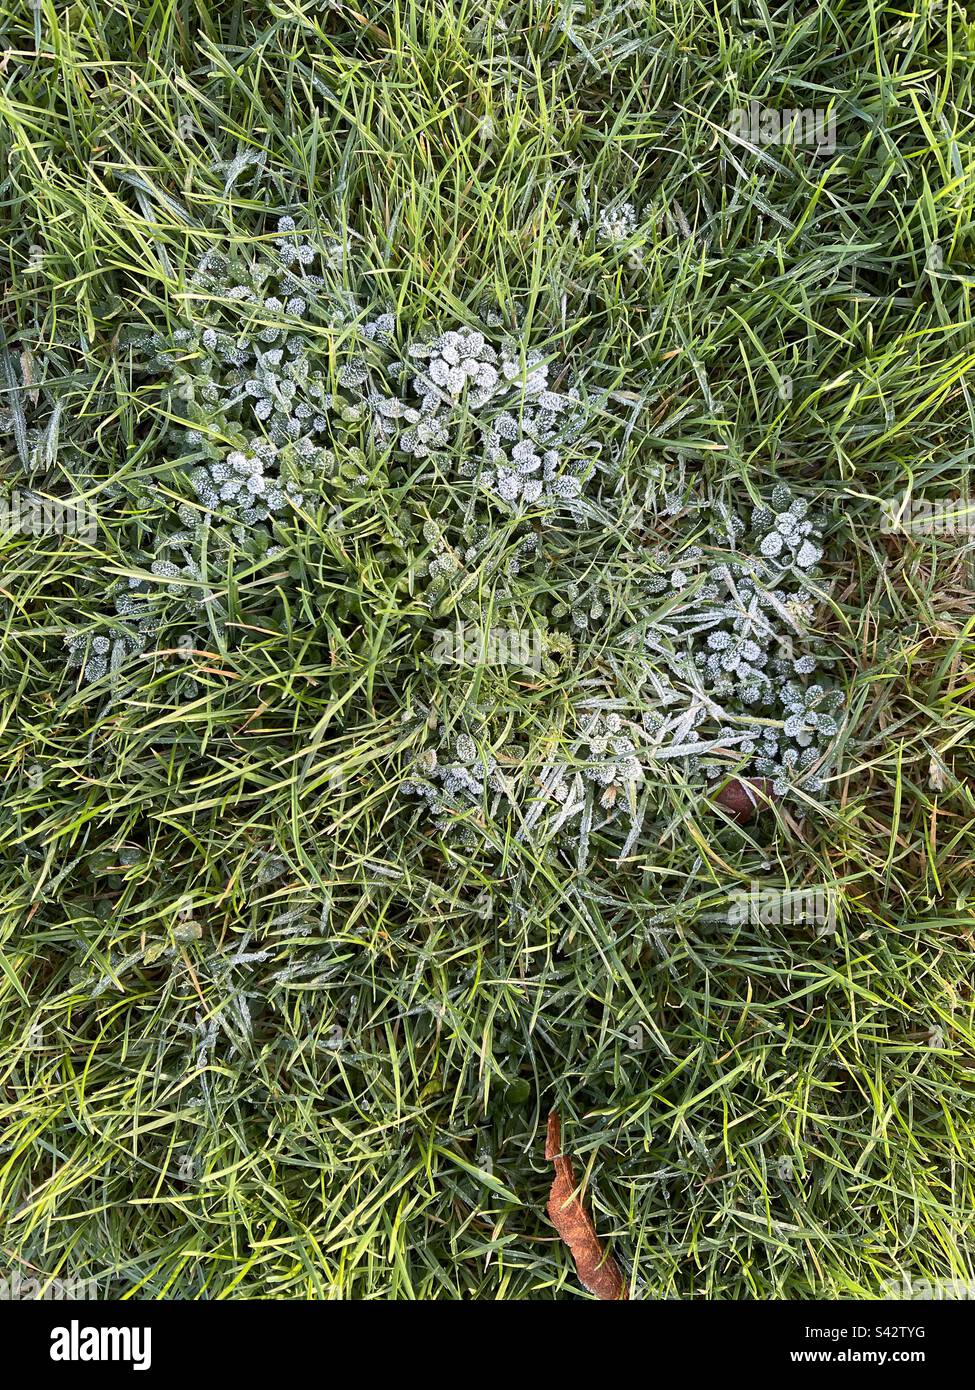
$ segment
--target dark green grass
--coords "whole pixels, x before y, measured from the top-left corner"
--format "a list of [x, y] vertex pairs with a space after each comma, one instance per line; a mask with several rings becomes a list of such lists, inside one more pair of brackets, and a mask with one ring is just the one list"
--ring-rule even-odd
[[[3, 537], [0, 882], [0, 1252], [8, 1269], [96, 1278], [103, 1296], [153, 1297], [546, 1298], [582, 1293], [545, 1216], [544, 1118], [557, 1105], [599, 1224], [642, 1297], [876, 1298], [891, 1279], [971, 1279], [973, 1209], [972, 590], [968, 539], [884, 536], [877, 505], [912, 488], [947, 495], [965, 486], [972, 448], [972, 27], [957, 7], [658, 5], [95, 4], [31, 7], [0, 6], [4, 342], [41, 372], [37, 400], [16, 392], [32, 424], [62, 401], [61, 446], [46, 487], [89, 494], [99, 510], [98, 538]], [[409, 325], [467, 322], [484, 297], [517, 310], [529, 334], [616, 395], [605, 433], [634, 506], [683, 460], [702, 488], [737, 505], [783, 478], [828, 507], [830, 547], [819, 616], [850, 698], [840, 767], [818, 809], [780, 808], [737, 828], [675, 776], [627, 864], [599, 845], [586, 871], [507, 837], [487, 856], [444, 842], [395, 791], [414, 756], [487, 703], [536, 749], [560, 726], [581, 678], [606, 671], [601, 634], [559, 675], [534, 683], [483, 671], [439, 672], [422, 655], [433, 617], [415, 577], [425, 497], [405, 476], [372, 506], [344, 502], [341, 537], [312, 517], [280, 528], [281, 555], [239, 563], [216, 588], [226, 627], [199, 625], [190, 698], [165, 597], [160, 652], [129, 662], [114, 696], [65, 670], [63, 635], [104, 613], [107, 585], [134, 571], [158, 520], [144, 499], [150, 481], [178, 490], [158, 383], [135, 369], [130, 330], [175, 327], [187, 314], [187, 275], [206, 246], [267, 236], [281, 212], [352, 239], [359, 297], [392, 301]], [[838, 888], [838, 932], [723, 923], [729, 893], [768, 870], [785, 882]], [[838, 150], [744, 149], [727, 134], [730, 112], [753, 96], [775, 106], [836, 106]], [[590, 531], [572, 563], [616, 580], [621, 610], [669, 521], [653, 536]], [[631, 247], [600, 244], [586, 217], [621, 198], [651, 210]], [[405, 507], [416, 509], [409, 563], [390, 564], [388, 535]], [[4, 485], [20, 485], [16, 440], [4, 437]], [[255, 156], [226, 189], [229, 160]]]

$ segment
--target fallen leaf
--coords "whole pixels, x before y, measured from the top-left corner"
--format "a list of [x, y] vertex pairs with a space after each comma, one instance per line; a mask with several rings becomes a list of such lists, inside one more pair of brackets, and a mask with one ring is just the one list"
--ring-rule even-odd
[[767, 779], [748, 779], [744, 781], [734, 778], [722, 790], [715, 799], [718, 804], [728, 811], [736, 822], [744, 823], [763, 810], [773, 798], [772, 783]]
[[596, 1234], [592, 1221], [577, 1192], [577, 1186], [572, 1160], [561, 1152], [561, 1122], [557, 1111], [552, 1111], [548, 1116], [545, 1157], [554, 1163], [555, 1173], [547, 1205], [548, 1215], [573, 1256], [580, 1281], [586, 1289], [602, 1300], [626, 1300], [629, 1295], [619, 1268], [612, 1256], [607, 1253]]

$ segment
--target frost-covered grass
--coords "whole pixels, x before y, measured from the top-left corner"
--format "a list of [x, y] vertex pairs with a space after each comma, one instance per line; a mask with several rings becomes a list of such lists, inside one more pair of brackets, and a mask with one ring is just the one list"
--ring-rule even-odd
[[[3, 497], [84, 498], [98, 516], [92, 533], [9, 530], [1, 540], [4, 816], [0, 822], [0, 1249], [9, 1269], [97, 1279], [103, 1295], [143, 1297], [553, 1298], [582, 1293], [546, 1216], [545, 1114], [557, 1106], [602, 1233], [642, 1297], [878, 1297], [892, 1280], [972, 1279], [972, 639], [970, 536], [888, 534], [884, 504], [959, 496], [971, 464], [972, 28], [955, 10], [730, 5], [146, 4], [0, 5], [5, 303], [0, 358]], [[836, 111], [836, 150], [743, 142], [732, 114], [750, 103]], [[827, 895], [836, 920], [753, 921], [734, 907], [753, 886]], [[763, 779], [775, 800], [743, 824], [715, 808], [715, 793], [737, 776]]]

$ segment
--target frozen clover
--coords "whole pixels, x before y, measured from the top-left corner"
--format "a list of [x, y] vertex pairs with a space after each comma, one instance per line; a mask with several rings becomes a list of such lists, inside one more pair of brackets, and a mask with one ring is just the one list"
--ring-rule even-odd
[[771, 781], [773, 795], [781, 799], [787, 797], [795, 790], [800, 790], [808, 794], [819, 794], [826, 786], [823, 778], [809, 772], [820, 756], [818, 750], [812, 747], [805, 748], [787, 747], [779, 759], [763, 756], [756, 760], [756, 772]]
[[[332, 414], [347, 409], [348, 402], [335, 399], [332, 365], [320, 325], [341, 319], [349, 311], [341, 285], [326, 286], [327, 253], [299, 235], [293, 218], [281, 218], [273, 251], [208, 249], [192, 274], [191, 323], [176, 330], [167, 343], [158, 334], [147, 339], [156, 366], [169, 372], [180, 455], [195, 455], [189, 477], [203, 506], [248, 526], [284, 512], [289, 502], [301, 505], [308, 490], [320, 497], [334, 461], [329, 442]], [[354, 352], [339, 368], [339, 381], [360, 387], [369, 372]]]
[[620, 790], [628, 786], [633, 788], [644, 779], [644, 770], [634, 742], [624, 728], [623, 721], [618, 713], [613, 712], [605, 715], [594, 715], [587, 722], [580, 739], [581, 751], [588, 756], [584, 765], [584, 775], [602, 789], [600, 803], [606, 809], [610, 809], [615, 803]]
[[636, 211], [631, 203], [624, 202], [614, 206], [600, 210], [597, 223], [597, 233], [599, 241], [614, 246], [622, 244], [634, 235], [637, 227]]
[[424, 749], [415, 760], [413, 773], [402, 782], [399, 790], [402, 795], [417, 797], [426, 803], [438, 827], [444, 834], [457, 832], [465, 845], [473, 845], [477, 839], [469, 816], [472, 810], [482, 810], [487, 795], [493, 795], [493, 805], [488, 809], [492, 815], [497, 812], [501, 799], [509, 794], [511, 789], [501, 772], [497, 759], [492, 754], [482, 759], [472, 736], [464, 731], [455, 740], [453, 761], [441, 762], [435, 749]]
[[457, 329], [448, 331], [429, 342], [414, 343], [409, 350], [411, 358], [423, 363], [413, 380], [414, 393], [431, 408], [436, 401], [450, 403], [468, 390], [470, 408], [480, 409], [489, 402], [498, 386], [498, 354], [479, 331]]
[[142, 652], [155, 629], [153, 621], [147, 616], [136, 622], [113, 625], [109, 635], [99, 633], [89, 636], [70, 631], [65, 638], [68, 651], [67, 669], [79, 667], [84, 682], [93, 683], [110, 674], [114, 681], [124, 662], [130, 657]]
[[591, 625], [602, 619], [606, 611], [606, 605], [599, 585], [584, 586], [573, 580], [565, 586], [566, 599], [558, 602], [553, 609], [553, 618], [559, 619], [570, 616], [572, 627], [578, 631], [587, 631]]
[[843, 692], [798, 680], [815, 674], [819, 662], [804, 628], [814, 612], [805, 585], [805, 571], [822, 557], [821, 533], [806, 502], [779, 484], [768, 501], [753, 509], [749, 527], [725, 506], [715, 506], [706, 524], [715, 550], [732, 554], [712, 561], [699, 546], [689, 546], [675, 555], [670, 575], [655, 575], [643, 584], [648, 597], [658, 596], [666, 604], [659, 628], [651, 623], [644, 640], [653, 671], [663, 664], [690, 706], [695, 699], [707, 706], [709, 728], [697, 727], [687, 737], [688, 745], [701, 740], [700, 750], [678, 746], [689, 774], [699, 767], [712, 779], [727, 769], [727, 755], [733, 755], [737, 774], [772, 778], [782, 796], [801, 786], [805, 792], [822, 787], [822, 778], [808, 770], [827, 764], [838, 730]]
[[[339, 386], [353, 398], [337, 408], [345, 419], [367, 415], [377, 443], [416, 460], [443, 456], [460, 477], [476, 479], [482, 491], [514, 511], [543, 502], [550, 506], [576, 508], [598, 443], [588, 431], [592, 419], [576, 388], [555, 389], [550, 365], [538, 349], [511, 335], [495, 347], [480, 330], [458, 327], [409, 345], [404, 361], [368, 362], [364, 354], [355, 354], [339, 369]], [[362, 341], [392, 351], [395, 325], [390, 314], [363, 325]], [[470, 446], [470, 425], [480, 437], [480, 458]]]
[[765, 560], [774, 561], [781, 565], [793, 565], [802, 570], [808, 571], [817, 565], [823, 554], [822, 548], [816, 542], [817, 533], [812, 522], [808, 517], [808, 505], [804, 499], [793, 499], [787, 487], [780, 484], [773, 490], [771, 507], [763, 506], [753, 509], [751, 526], [761, 535], [758, 544], [759, 553]]
[[[225, 458], [193, 470], [190, 479], [202, 504], [211, 511], [228, 509], [246, 524], [268, 519], [271, 515], [284, 512], [289, 504], [301, 506], [305, 498], [294, 482], [281, 477], [278, 464], [279, 449], [268, 441], [252, 436], [244, 449], [231, 450]], [[326, 451], [315, 451], [324, 475], [327, 461]]]
[[782, 701], [786, 716], [783, 733], [801, 748], [807, 748], [817, 739], [830, 739], [838, 733], [836, 714], [843, 704], [842, 692], [815, 684], [806, 688], [790, 683], [784, 688]]

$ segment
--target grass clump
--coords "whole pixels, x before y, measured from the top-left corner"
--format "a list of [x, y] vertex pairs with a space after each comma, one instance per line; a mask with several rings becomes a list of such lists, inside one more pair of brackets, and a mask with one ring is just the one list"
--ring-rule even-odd
[[[906, 493], [946, 498], [965, 490], [970, 446], [971, 26], [954, 9], [883, 16], [856, 0], [825, 10], [679, 3], [629, 8], [441, 5], [115, 7], [83, 2], [61, 11], [0, 5], [5, 305], [1, 380], [3, 491], [93, 506], [94, 531], [4, 531], [0, 1034], [2, 1249], [11, 1269], [94, 1279], [105, 1297], [535, 1298], [577, 1295], [571, 1263], [546, 1220], [545, 1114], [558, 1107], [602, 1235], [639, 1297], [878, 1298], [892, 1281], [971, 1278], [971, 549], [966, 534], [912, 535], [880, 524]], [[751, 102], [834, 112], [836, 148], [743, 141], [731, 115]], [[752, 921], [733, 905], [752, 886], [829, 894], [834, 921]], [[719, 787], [751, 775], [773, 783], [774, 805], [742, 825], [714, 806]]]

